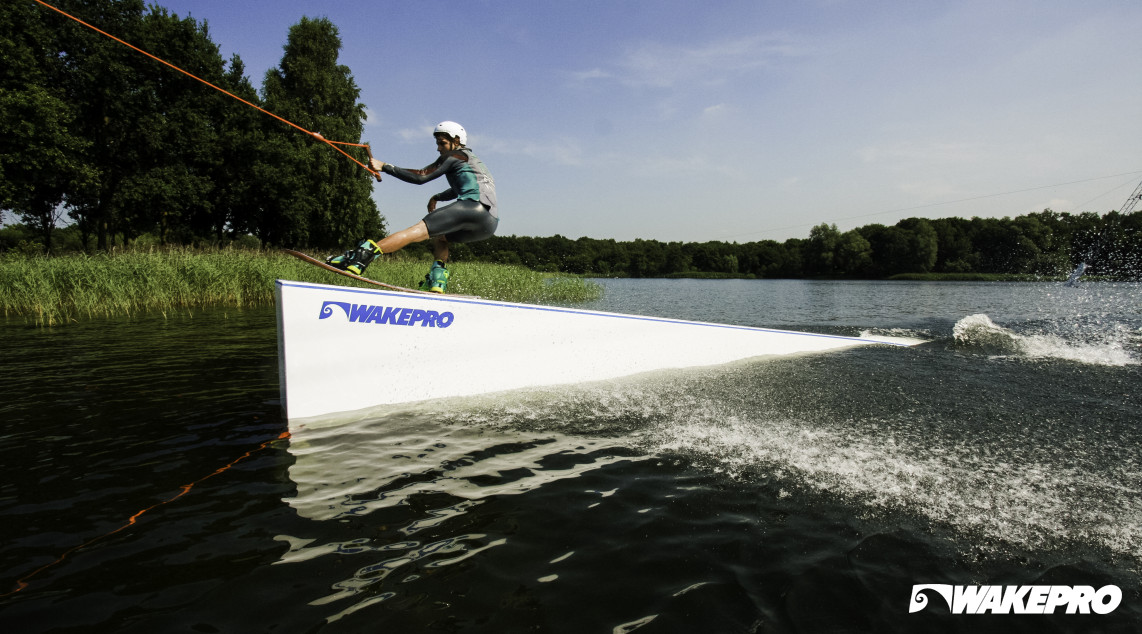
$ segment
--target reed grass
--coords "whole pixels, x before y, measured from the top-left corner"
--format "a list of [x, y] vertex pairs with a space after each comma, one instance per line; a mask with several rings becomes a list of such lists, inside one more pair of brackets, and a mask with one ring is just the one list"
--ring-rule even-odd
[[[79, 254], [52, 257], [8, 255], [0, 257], [0, 314], [43, 326], [101, 317], [126, 316], [217, 306], [252, 307], [273, 305], [276, 279], [365, 287], [370, 286], [327, 271], [278, 252], [226, 249], [207, 251], [185, 247], [91, 255]], [[597, 299], [603, 291], [599, 285], [569, 276], [553, 276], [520, 267], [481, 263], [452, 263], [449, 293], [477, 295], [489, 299], [525, 303], [573, 303]], [[413, 288], [431, 264], [427, 261], [388, 259], [374, 263], [366, 273], [377, 281]]]

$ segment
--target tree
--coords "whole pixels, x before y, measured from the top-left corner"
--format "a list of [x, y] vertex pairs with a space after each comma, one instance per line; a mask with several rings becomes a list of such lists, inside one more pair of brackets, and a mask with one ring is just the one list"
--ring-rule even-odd
[[976, 259], [973, 253], [970, 226], [969, 220], [957, 218], [948, 218], [931, 221], [931, 225], [937, 234], [937, 258], [935, 266], [936, 271], [951, 273], [965, 273], [974, 271], [974, 263]]
[[629, 243], [631, 254], [627, 271], [631, 277], [652, 277], [666, 273], [664, 270], [666, 261], [666, 253], [660, 241], [636, 239], [633, 243]]
[[[193, 228], [196, 234], [202, 236], [211, 235], [214, 241], [221, 241], [227, 231], [231, 238], [257, 233], [257, 220], [265, 200], [257, 184], [257, 168], [267, 140], [265, 114], [229, 99], [218, 111], [219, 146], [222, 150], [221, 160], [212, 167], [211, 178], [215, 185], [212, 213], [208, 219], [208, 224], [196, 224]], [[221, 87], [251, 103], [258, 104], [259, 99], [255, 89], [245, 75], [245, 67], [239, 56], [234, 54], [222, 79]]]
[[1041, 250], [1034, 240], [1026, 234], [1020, 224], [1006, 217], [1001, 219], [987, 219], [973, 218], [972, 223], [975, 229], [973, 240], [974, 247], [979, 256], [979, 265], [982, 272], [995, 273], [1010, 273], [1014, 274], [1030, 272], [1041, 254]]
[[[137, 171], [148, 144], [145, 134], [134, 124], [153, 108], [153, 96], [145, 78], [155, 71], [154, 62], [107, 38], [66, 20], [61, 29], [68, 42], [65, 52], [67, 68], [65, 87], [68, 101], [77, 104], [78, 114], [76, 123], [81, 135], [92, 144], [83, 160], [95, 177], [69, 194], [70, 216], [76, 219], [83, 235], [95, 233], [98, 249], [108, 249], [116, 231], [124, 230], [126, 224], [119, 195], [123, 184]], [[85, 20], [128, 41], [138, 41], [144, 7], [142, 0], [96, 0], [83, 7]]]
[[[5, 205], [17, 204], [17, 194], [26, 193], [24, 219], [49, 233], [65, 206], [83, 234], [96, 234], [98, 248], [108, 248], [118, 233], [127, 241], [143, 232], [154, 232], [163, 240], [192, 241], [213, 226], [215, 176], [228, 153], [220, 144], [218, 121], [226, 98], [198, 82], [50, 10], [22, 3], [5, 3], [0, 11], [6, 32], [19, 40], [3, 48], [11, 63], [5, 66], [3, 99], [4, 139], [13, 144], [2, 155], [24, 171], [5, 169], [5, 183], [20, 182], [20, 187], [4, 187]], [[222, 81], [223, 63], [203, 24], [178, 17], [155, 5], [146, 10], [138, 0], [91, 0], [82, 6], [82, 19], [214, 84]]]
[[[258, 224], [264, 241], [281, 244], [335, 247], [368, 235], [377, 235], [383, 231], [383, 224], [371, 196], [372, 176], [322, 143], [304, 135], [293, 134], [285, 138], [272, 140], [268, 159], [259, 166], [259, 178], [271, 180], [276, 191], [276, 208], [268, 208]], [[279, 68], [268, 70], [263, 83], [263, 95], [268, 110], [328, 139], [353, 143], [360, 142], [365, 115], [364, 104], [358, 103], [360, 91], [346, 66], [337, 63], [341, 42], [337, 29], [328, 19], [302, 18], [290, 31]]]
[[[790, 263], [790, 251], [784, 245], [773, 240], [766, 240], [759, 242], [748, 243], [742, 246], [742, 255], [740, 259], [742, 271], [760, 278], [775, 277], [795, 277], [801, 275], [799, 259], [794, 267]], [[790, 273], [795, 269], [795, 274]]]
[[906, 232], [907, 247], [905, 247], [908, 255], [900, 265], [903, 269], [898, 272], [924, 273], [932, 272], [938, 259], [938, 235], [927, 219], [915, 218], [909, 218], [898, 222], [897, 227]]
[[880, 224], [872, 224], [858, 228], [858, 232], [868, 241], [872, 250], [873, 257], [872, 276], [877, 277], [886, 277], [899, 273], [906, 272], [904, 261], [907, 256], [907, 238], [904, 232], [897, 227], [890, 227]]
[[835, 264], [839, 272], [847, 276], [856, 276], [861, 277], [869, 275], [873, 269], [872, 250], [871, 244], [857, 230], [851, 230], [841, 235], [837, 242], [835, 253]]
[[67, 195], [77, 184], [89, 181], [94, 176], [81, 159], [92, 144], [76, 131], [76, 108], [68, 98], [63, 85], [66, 69], [65, 54], [62, 48], [60, 20], [32, 3], [7, 2], [0, 5], [0, 208], [15, 211], [26, 224], [36, 229], [46, 250], [51, 250], [53, 230], [63, 214], [63, 204]]
[[799, 278], [805, 276], [805, 255], [807, 240], [795, 238], [791, 238], [786, 240], [782, 245], [785, 255], [780, 267], [775, 269], [773, 273], [773, 277], [794, 278]]
[[665, 255], [664, 270], [668, 273], [684, 273], [690, 271], [692, 262], [686, 253], [683, 244], [678, 242], [670, 242], [665, 247]]
[[831, 225], [823, 223], [812, 228], [804, 252], [806, 271], [809, 275], [831, 276], [837, 274], [836, 251], [841, 235], [835, 224]]
[[[23, 1], [0, 3], [0, 211], [11, 210], [42, 234], [45, 247], [52, 245], [51, 232], [66, 209], [86, 244], [93, 234], [99, 249], [109, 248], [120, 235], [125, 243], [147, 231], [163, 242], [192, 243], [255, 232], [268, 243], [329, 246], [384, 232], [383, 222], [371, 198], [372, 176], [325, 145], [243, 105], [189, 77], [51, 10]], [[336, 64], [341, 42], [329, 20], [303, 20], [292, 28], [280, 69], [268, 73], [264, 87], [271, 108], [303, 127], [339, 141], [360, 142], [365, 108], [347, 67]], [[227, 67], [203, 23], [177, 17], [156, 4], [146, 8], [141, 0], [86, 0], [76, 12], [86, 22], [252, 103], [260, 101], [236, 55]]]
[[[117, 198], [121, 229], [127, 238], [147, 231], [157, 235], [161, 242], [189, 243], [210, 232], [215, 212], [215, 176], [229, 149], [221, 146], [217, 123], [232, 100], [187, 76], [143, 58], [147, 65], [139, 65], [135, 87], [141, 91], [139, 115], [130, 134], [135, 146], [130, 150], [137, 163], [136, 168], [122, 179]], [[139, 32], [140, 47], [216, 85], [222, 82], [224, 65], [217, 45], [210, 40], [205, 26], [190, 18], [183, 19], [156, 5], [142, 16]]]

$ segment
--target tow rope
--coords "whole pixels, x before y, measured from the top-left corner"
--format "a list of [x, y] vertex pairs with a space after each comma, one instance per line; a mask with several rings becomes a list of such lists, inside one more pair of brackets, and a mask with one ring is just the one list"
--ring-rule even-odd
[[64, 16], [135, 51], [140, 53], [249, 106], [325, 143], [351, 160], [366, 170], [376, 179], [380, 180], [380, 173], [351, 155], [339, 146], [363, 147], [371, 160], [373, 157], [368, 144], [333, 141], [325, 138], [320, 134], [306, 129], [288, 120], [191, 73], [144, 50], [96, 27], [41, 0], [34, 0], [39, 4]]

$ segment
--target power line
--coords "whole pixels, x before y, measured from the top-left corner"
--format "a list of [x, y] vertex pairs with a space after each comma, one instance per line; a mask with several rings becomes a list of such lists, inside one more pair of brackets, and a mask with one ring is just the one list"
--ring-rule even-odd
[[[1134, 183], [1134, 178], [1121, 184], [1085, 202], [1075, 206], [1069, 212], [1075, 212], [1097, 200], [1106, 196], [1121, 188]], [[1116, 211], [1122, 213], [1124, 209], [1120, 209]]]

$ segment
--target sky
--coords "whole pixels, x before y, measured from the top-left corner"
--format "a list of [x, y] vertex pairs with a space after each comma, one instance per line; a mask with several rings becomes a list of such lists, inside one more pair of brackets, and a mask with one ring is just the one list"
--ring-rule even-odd
[[[455, 120], [466, 127], [471, 147], [496, 177], [501, 235], [742, 242], [806, 237], [815, 224], [836, 224], [840, 231], [912, 217], [1012, 217], [1048, 209], [1071, 213], [1117, 209], [1142, 179], [1142, 36], [1142, 4], [1135, 0], [871, 1], [866, 0], [630, 1], [545, 2], [527, 1], [157, 0], [173, 13], [206, 22], [225, 59], [239, 54], [255, 87], [280, 60], [290, 27], [304, 17], [326, 17], [338, 28], [343, 44], [340, 62], [350, 68], [369, 114], [364, 136], [377, 158], [403, 167], [422, 168], [437, 158], [431, 130], [439, 120]], [[388, 177], [372, 193], [391, 231], [415, 224], [442, 182], [417, 187]]]

